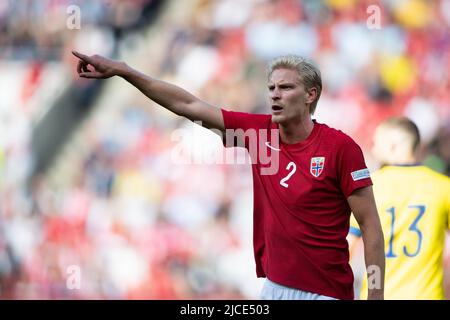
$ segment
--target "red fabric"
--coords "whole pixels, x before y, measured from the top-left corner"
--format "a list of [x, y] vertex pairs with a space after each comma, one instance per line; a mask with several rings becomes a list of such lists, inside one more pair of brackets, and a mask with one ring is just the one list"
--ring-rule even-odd
[[[266, 277], [275, 282], [287, 286], [340, 299], [353, 299], [353, 275], [349, 262], [348, 246], [346, 238], [349, 229], [350, 209], [346, 198], [356, 189], [373, 184], [370, 178], [353, 181], [351, 172], [367, 168], [362, 153], [358, 145], [348, 136], [341, 132], [325, 125], [315, 122], [314, 128], [307, 140], [294, 144], [287, 145], [280, 142], [279, 151], [267, 148], [265, 142], [275, 145], [271, 135], [259, 135], [258, 150], [271, 151], [270, 155], [279, 154], [279, 170], [270, 176], [261, 174], [262, 165], [255, 153], [250, 151], [252, 162], [254, 197], [254, 252], [258, 277]], [[258, 115], [222, 110], [226, 129], [277, 129], [278, 125], [271, 122], [271, 115]], [[317, 178], [311, 172], [311, 161], [312, 157], [324, 157], [323, 170]], [[246, 139], [246, 148], [250, 149], [250, 141]], [[289, 186], [283, 188], [281, 181]], [[290, 174], [294, 171], [292, 162], [296, 165], [295, 172]]]

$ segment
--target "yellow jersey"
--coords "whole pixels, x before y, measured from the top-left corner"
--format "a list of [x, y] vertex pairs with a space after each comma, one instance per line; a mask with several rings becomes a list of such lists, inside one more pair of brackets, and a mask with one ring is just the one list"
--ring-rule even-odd
[[[444, 299], [443, 276], [443, 256], [446, 230], [450, 227], [450, 178], [421, 165], [412, 166], [386, 166], [372, 174], [373, 188], [378, 211], [384, 235], [386, 259], [385, 280], [385, 299]], [[361, 299], [367, 299], [367, 280], [364, 276], [361, 288]], [[357, 235], [359, 231], [357, 221], [352, 217], [350, 232]]]

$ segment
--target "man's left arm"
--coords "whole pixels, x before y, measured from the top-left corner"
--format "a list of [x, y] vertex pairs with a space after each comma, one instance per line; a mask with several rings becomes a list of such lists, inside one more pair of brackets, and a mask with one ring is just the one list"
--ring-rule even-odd
[[384, 238], [377, 210], [372, 188], [371, 186], [356, 189], [347, 199], [350, 207], [359, 225], [364, 245], [364, 254], [368, 280], [368, 300], [384, 299], [385, 256], [384, 245]]

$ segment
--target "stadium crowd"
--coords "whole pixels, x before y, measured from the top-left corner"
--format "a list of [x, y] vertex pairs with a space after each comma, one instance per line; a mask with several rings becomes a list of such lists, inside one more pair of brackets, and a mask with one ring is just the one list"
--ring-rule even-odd
[[[77, 1], [3, 1], [0, 5], [0, 123], [4, 132], [0, 137], [0, 299], [52, 299], [56, 298], [119, 299], [186, 299], [255, 298], [258, 291], [252, 263], [251, 232], [251, 182], [249, 166], [211, 163], [174, 164], [174, 148], [178, 147], [173, 134], [178, 127], [197, 134], [198, 149], [188, 149], [195, 153], [221, 152], [220, 141], [150, 103], [137, 92], [119, 106], [94, 114], [83, 127], [83, 152], [78, 152], [75, 144], [69, 152], [71, 170], [57, 170], [57, 180], [51, 178], [52, 171], [34, 177], [30, 189], [25, 186], [31, 163], [29, 144], [33, 126], [58, 92], [70, 82], [87, 83], [74, 77], [74, 61], [69, 55], [71, 49], [87, 44], [90, 51], [106, 55], [112, 53], [127, 26], [137, 24], [148, 1], [78, 1], [86, 27], [74, 33], [66, 28], [67, 7]], [[343, 130], [363, 147], [369, 167], [375, 170], [376, 164], [370, 154], [373, 130], [379, 122], [393, 115], [406, 115], [418, 124], [426, 146], [422, 151], [423, 162], [439, 171], [450, 174], [450, 53], [450, 1], [286, 0], [190, 0], [167, 8], [170, 24], [156, 23], [148, 28], [159, 28], [161, 40], [155, 47], [155, 57], [149, 57], [147, 72], [182, 85], [212, 104], [239, 111], [267, 113], [265, 63], [279, 54], [293, 53], [312, 58], [320, 65], [325, 89], [315, 115], [318, 121]], [[74, 265], [81, 269], [81, 289], [67, 289], [68, 267]], [[380, 10], [380, 28], [369, 28], [367, 7], [375, 4]], [[450, 253], [447, 249], [445, 262], [447, 274], [450, 270]], [[450, 283], [448, 279], [446, 289], [450, 295]], [[185, 148], [193, 147], [188, 139]]]

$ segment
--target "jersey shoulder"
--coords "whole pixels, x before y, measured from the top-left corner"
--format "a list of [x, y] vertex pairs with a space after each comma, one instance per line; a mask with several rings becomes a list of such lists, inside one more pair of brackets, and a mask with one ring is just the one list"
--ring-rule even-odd
[[250, 113], [246, 112], [232, 111], [221, 107], [221, 111], [224, 118], [225, 122], [242, 122], [250, 123], [257, 127], [263, 127], [271, 124], [271, 115], [267, 114], [262, 114]]
[[410, 179], [416, 178], [422, 181], [432, 181], [444, 187], [450, 187], [450, 178], [447, 176], [432, 169], [428, 167], [423, 165], [407, 166], [393, 166], [389, 165], [381, 168], [377, 170], [373, 173], [374, 177], [378, 178], [382, 178], [388, 176], [392, 176], [398, 174], [406, 174]]
[[322, 138], [326, 139], [328, 141], [333, 144], [334, 148], [338, 149], [337, 150], [348, 147], [352, 148], [360, 148], [359, 146], [352, 137], [342, 131], [338, 129], [332, 128], [325, 124], [319, 123], [321, 127], [322, 134]]
[[422, 165], [416, 166], [385, 166], [373, 172], [372, 177], [375, 187], [378, 187], [378, 190], [384, 190], [388, 185], [388, 189], [393, 189], [397, 193], [407, 192], [412, 190], [416, 190], [416, 192], [422, 192], [431, 196], [436, 199], [443, 199], [450, 207], [450, 178], [445, 175], [435, 171], [432, 169]]
[[428, 167], [424, 166], [420, 166], [420, 167], [424, 174], [430, 176], [430, 179], [433, 179], [440, 183], [447, 186], [448, 187], [450, 187], [450, 178], [447, 176]]

